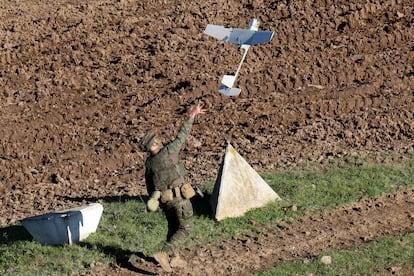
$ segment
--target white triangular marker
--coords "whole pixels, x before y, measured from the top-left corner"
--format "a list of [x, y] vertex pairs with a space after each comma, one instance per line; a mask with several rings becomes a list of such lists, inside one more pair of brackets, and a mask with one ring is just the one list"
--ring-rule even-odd
[[262, 207], [270, 202], [281, 199], [261, 177], [237, 152], [229, 143], [228, 145], [225, 154], [210, 200], [213, 211], [213, 215], [217, 221], [225, 218], [242, 216], [250, 209]]

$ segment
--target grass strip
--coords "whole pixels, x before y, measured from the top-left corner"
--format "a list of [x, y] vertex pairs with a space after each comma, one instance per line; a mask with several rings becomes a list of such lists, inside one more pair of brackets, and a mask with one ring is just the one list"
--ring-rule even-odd
[[[344, 250], [325, 252], [317, 257], [293, 261], [259, 273], [254, 274], [257, 276], [290, 275], [408, 275], [408, 273], [414, 271], [414, 233], [396, 237], [387, 237], [365, 244], [354, 247]], [[323, 256], [331, 256], [332, 264], [324, 264], [321, 260]]]

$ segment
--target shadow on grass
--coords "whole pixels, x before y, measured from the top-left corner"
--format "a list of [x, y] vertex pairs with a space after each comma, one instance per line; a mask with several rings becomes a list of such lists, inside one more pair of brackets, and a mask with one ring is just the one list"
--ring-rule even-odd
[[[116, 264], [123, 268], [127, 269], [133, 272], [139, 273], [141, 275], [158, 275], [155, 273], [151, 272], [135, 267], [130, 261], [130, 257], [133, 255], [144, 260], [148, 262], [156, 263], [152, 257], [149, 257], [142, 253], [138, 252], [133, 252], [128, 250], [124, 250], [116, 247], [105, 246], [99, 245], [92, 245], [86, 242], [80, 242], [78, 245], [86, 248], [90, 250], [94, 250], [98, 249], [106, 254], [111, 256], [115, 256]], [[32, 241], [33, 239], [29, 232], [21, 225], [15, 225], [11, 226], [0, 228], [0, 246], [7, 246], [20, 241]]]
[[[98, 250], [102, 252], [106, 255], [111, 256], [115, 258], [115, 265], [127, 270], [144, 275], [156, 275], [158, 274], [150, 271], [145, 268], [145, 264], [141, 268], [139, 262], [136, 263], [137, 266], [134, 265], [135, 262], [130, 259], [135, 257], [149, 263], [157, 264], [157, 263], [152, 256], [148, 256], [141, 252], [133, 252], [129, 250], [126, 250], [116, 246], [112, 246], [96, 243], [91, 244], [87, 242], [81, 242], [80, 245], [92, 250]], [[60, 198], [74, 202], [95, 201], [103, 201], [108, 203], [112, 203], [132, 201], [141, 201], [146, 203], [149, 197], [145, 195], [131, 196], [123, 195], [125, 196], [107, 196], [98, 198], [86, 197], [73, 197], [65, 196]], [[211, 217], [211, 209], [209, 201], [210, 195], [205, 192], [203, 198], [198, 195], [192, 198], [191, 201], [195, 216], [200, 216]]]
[[[80, 242], [79, 245], [91, 250], [99, 250], [105, 254], [114, 257], [117, 266], [142, 275], [158, 275], [156, 273], [149, 271], [144, 267], [139, 267], [139, 263], [137, 263], [138, 267], [134, 265], [134, 261], [130, 260], [132, 256], [150, 263], [157, 264], [157, 263], [152, 256], [148, 256], [141, 252], [134, 252], [117, 247], [103, 245], [101, 244], [91, 244], [87, 242]], [[9, 245], [19, 241], [31, 241], [34, 239], [27, 230], [21, 225], [14, 225], [0, 228], [0, 245]], [[101, 200], [107, 202], [124, 202], [132, 200], [142, 201], [146, 202], [148, 200], [148, 196], [107, 196], [100, 198], [72, 197], [65, 196], [64, 199], [76, 202], [91, 201], [97, 201]], [[212, 217], [209, 200], [211, 196], [205, 192], [204, 197], [196, 196], [190, 200], [193, 206], [195, 216], [199, 216]]]
[[23, 226], [19, 225], [12, 225], [14, 226], [9, 226], [2, 228], [0, 228], [0, 245], [7, 245], [13, 243], [17, 241], [31, 241], [32, 237]]
[[90, 244], [86, 242], [80, 242], [80, 246], [84, 246], [90, 250], [98, 250], [102, 252], [107, 255], [115, 257], [116, 265], [122, 268], [127, 269], [133, 272], [139, 273], [142, 275], [157, 275], [156, 273], [144, 270], [133, 265], [130, 260], [131, 256], [134, 256], [141, 259], [145, 260], [146, 262], [150, 262], [156, 264], [156, 262], [153, 257], [148, 256], [140, 252], [134, 252], [129, 250], [125, 250], [118, 247], [99, 245], [101, 244]]
[[198, 196], [198, 195], [192, 198], [191, 201], [191, 202], [193, 206], [194, 214], [197, 216], [203, 216], [211, 218], [213, 218], [212, 210], [210, 204], [210, 194], [204, 193], [204, 196], [202, 197]]

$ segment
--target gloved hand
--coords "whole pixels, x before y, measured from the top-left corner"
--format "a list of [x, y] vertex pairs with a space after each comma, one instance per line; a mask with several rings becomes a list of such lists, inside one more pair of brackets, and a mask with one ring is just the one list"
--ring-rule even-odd
[[161, 195], [161, 192], [159, 191], [154, 191], [151, 197], [147, 202], [147, 208], [150, 212], [154, 212], [158, 209], [159, 205], [159, 199]]

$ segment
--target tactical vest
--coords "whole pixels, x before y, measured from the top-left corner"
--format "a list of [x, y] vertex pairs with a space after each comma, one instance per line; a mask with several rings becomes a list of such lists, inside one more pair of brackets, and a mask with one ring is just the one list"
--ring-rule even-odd
[[146, 168], [150, 171], [153, 181], [156, 190], [162, 191], [176, 187], [178, 187], [182, 185], [184, 181], [184, 177], [186, 173], [185, 166], [179, 160], [179, 151], [171, 151], [168, 146], [163, 148], [155, 156], [151, 156], [147, 161]]
[[175, 140], [171, 142], [163, 148], [154, 156], [149, 156], [146, 162], [146, 176], [151, 178], [147, 185], [151, 185], [151, 189], [162, 191], [181, 186], [184, 182], [184, 177], [186, 173], [185, 166], [179, 160], [179, 152], [181, 147], [190, 133], [194, 119], [189, 116], [184, 122]]

